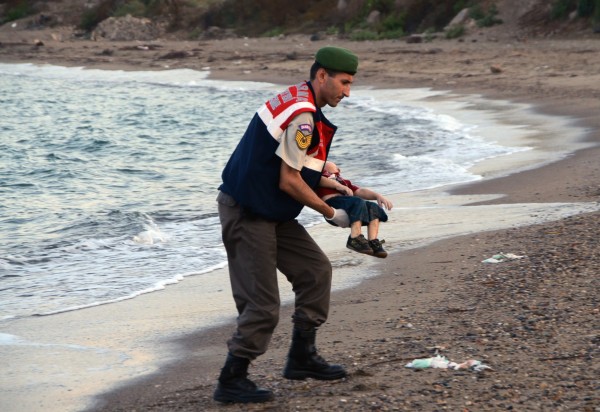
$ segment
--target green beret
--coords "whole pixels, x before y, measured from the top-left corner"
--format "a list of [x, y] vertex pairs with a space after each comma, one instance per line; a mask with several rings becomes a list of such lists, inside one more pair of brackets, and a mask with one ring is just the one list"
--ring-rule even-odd
[[353, 53], [351, 51], [344, 48], [330, 46], [326, 46], [318, 50], [315, 57], [315, 61], [325, 68], [336, 71], [343, 72], [353, 75], [357, 72], [358, 64], [358, 57]]

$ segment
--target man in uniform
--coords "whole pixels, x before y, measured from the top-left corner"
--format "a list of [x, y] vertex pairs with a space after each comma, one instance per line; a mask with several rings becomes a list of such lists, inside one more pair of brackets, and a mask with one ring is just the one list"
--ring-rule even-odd
[[318, 186], [336, 128], [322, 113], [321, 108], [327, 105], [334, 107], [345, 97], [349, 97], [359, 58], [347, 49], [328, 46], [317, 51], [310, 73], [310, 81], [291, 86], [265, 103], [258, 109], [224, 169], [217, 199], [223, 240], [227, 252], [231, 285], [238, 313], [237, 328], [227, 343], [228, 355], [219, 377], [214, 399], [220, 402], [264, 402], [274, 398], [270, 390], [259, 388], [247, 377], [249, 363], [265, 352], [279, 319], [280, 299], [277, 281], [278, 268], [292, 285], [295, 296], [292, 343], [283, 375], [289, 379], [302, 380], [306, 378], [332, 380], [346, 377], [346, 372], [342, 366], [330, 364], [318, 355], [315, 343], [317, 328], [326, 321], [329, 311], [332, 269], [327, 257], [296, 218], [304, 206], [308, 206], [343, 228], [349, 226], [346, 214], [329, 206], [317, 196], [314, 189]]

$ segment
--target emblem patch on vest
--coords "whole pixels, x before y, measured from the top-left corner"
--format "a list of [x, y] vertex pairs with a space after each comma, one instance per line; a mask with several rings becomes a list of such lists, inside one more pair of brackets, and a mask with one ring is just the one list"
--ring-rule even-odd
[[296, 132], [295, 139], [299, 148], [303, 151], [309, 147], [312, 140], [312, 126], [309, 124], [300, 124]]

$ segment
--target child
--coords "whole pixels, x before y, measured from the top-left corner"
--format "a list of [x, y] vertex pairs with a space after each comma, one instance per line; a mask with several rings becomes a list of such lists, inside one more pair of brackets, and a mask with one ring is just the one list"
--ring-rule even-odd
[[[349, 217], [351, 232], [346, 245], [349, 249], [362, 253], [382, 258], [386, 257], [387, 253], [382, 246], [382, 242], [378, 238], [379, 223], [387, 221], [388, 217], [381, 205], [389, 210], [393, 207], [392, 203], [382, 195], [366, 188], [361, 188], [340, 176], [340, 170], [334, 162], [327, 161], [323, 171], [317, 193], [321, 199], [334, 208], [345, 210]], [[361, 233], [361, 226], [367, 226], [368, 241]], [[377, 203], [366, 201], [375, 199]]]

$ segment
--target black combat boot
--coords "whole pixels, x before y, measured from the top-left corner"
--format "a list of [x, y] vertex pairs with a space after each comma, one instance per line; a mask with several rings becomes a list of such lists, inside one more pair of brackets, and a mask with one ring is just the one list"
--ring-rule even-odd
[[288, 379], [299, 380], [310, 378], [321, 380], [334, 380], [346, 377], [346, 372], [342, 366], [338, 365], [331, 365], [320, 356], [319, 356], [315, 345], [316, 333], [316, 329], [302, 330], [296, 327], [293, 330], [292, 342], [284, 372], [284, 377]]
[[252, 381], [247, 378], [248, 374], [249, 359], [243, 358], [228, 354], [225, 364], [218, 379], [218, 384], [213, 396], [214, 401], [226, 403], [251, 403], [265, 402], [273, 399], [273, 395], [270, 390], [259, 388]]

